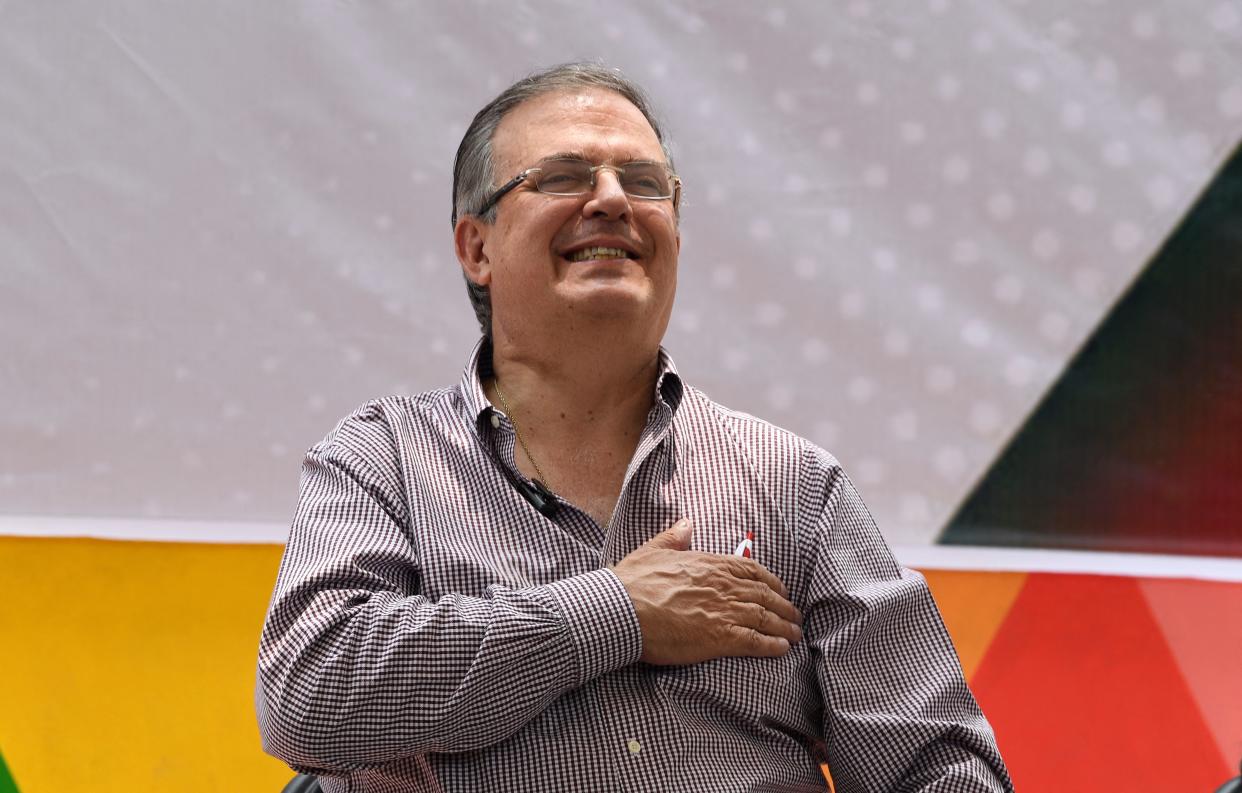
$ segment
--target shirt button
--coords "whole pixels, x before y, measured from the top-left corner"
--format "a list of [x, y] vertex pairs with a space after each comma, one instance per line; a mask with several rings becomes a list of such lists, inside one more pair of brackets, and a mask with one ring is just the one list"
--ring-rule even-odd
[[492, 427], [496, 429], [500, 428], [500, 419], [497, 413], [493, 412], [490, 417], [490, 422]]
[[640, 742], [634, 739], [630, 739], [627, 743], [627, 748], [631, 755], [636, 755], [640, 753], [642, 748]]

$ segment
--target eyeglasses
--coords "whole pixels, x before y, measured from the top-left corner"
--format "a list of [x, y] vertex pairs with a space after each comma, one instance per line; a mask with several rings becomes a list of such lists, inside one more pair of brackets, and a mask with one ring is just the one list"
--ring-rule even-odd
[[578, 196], [592, 191], [596, 185], [597, 173], [602, 170], [612, 171], [616, 175], [622, 189], [629, 197], [646, 200], [658, 200], [673, 199], [675, 208], [679, 200], [681, 181], [663, 162], [635, 161], [621, 166], [605, 165], [592, 165], [588, 162], [577, 158], [552, 158], [543, 161], [537, 166], [524, 170], [490, 195], [476, 214], [483, 215], [498, 203], [500, 199], [528, 179], [532, 179], [536, 190], [547, 195], [560, 196]]

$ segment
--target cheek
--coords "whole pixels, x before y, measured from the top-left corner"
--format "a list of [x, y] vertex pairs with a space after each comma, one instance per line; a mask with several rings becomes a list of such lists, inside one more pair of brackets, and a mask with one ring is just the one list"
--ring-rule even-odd
[[654, 241], [662, 246], [676, 248], [676, 240], [679, 234], [676, 218], [671, 209], [635, 200], [632, 204], [635, 210], [634, 221], [641, 231]]
[[535, 257], [546, 254], [550, 249], [548, 237], [539, 227], [527, 224], [520, 227], [512, 226], [497, 230], [489, 240], [490, 244], [486, 252], [493, 266], [499, 271], [508, 271], [523, 268], [532, 263]]
[[664, 217], [659, 224], [654, 226], [657, 244], [661, 247], [664, 255], [676, 258], [680, 250], [680, 236], [679, 229], [674, 219], [670, 217]]

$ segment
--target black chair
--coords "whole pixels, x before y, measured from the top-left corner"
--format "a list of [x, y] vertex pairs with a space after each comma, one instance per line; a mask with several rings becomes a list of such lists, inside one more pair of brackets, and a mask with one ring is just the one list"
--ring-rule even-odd
[[315, 777], [303, 774], [299, 774], [282, 789], [281, 793], [323, 793]]
[[[1239, 776], [1225, 782], [1222, 786], [1217, 789], [1216, 793], [1242, 793], [1242, 776]], [[1240, 764], [1240, 771], [1242, 771], [1242, 764]]]

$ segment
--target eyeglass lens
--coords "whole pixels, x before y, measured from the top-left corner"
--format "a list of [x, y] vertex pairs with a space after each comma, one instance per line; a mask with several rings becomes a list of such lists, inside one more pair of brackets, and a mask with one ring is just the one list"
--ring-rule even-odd
[[[574, 195], [590, 192], [597, 169], [586, 161], [571, 159], [553, 159], [542, 162], [533, 175], [537, 189], [545, 193], [556, 195]], [[662, 164], [637, 162], [613, 169], [617, 172], [622, 189], [631, 196], [654, 199], [671, 197], [673, 193], [671, 180], [666, 167]]]

